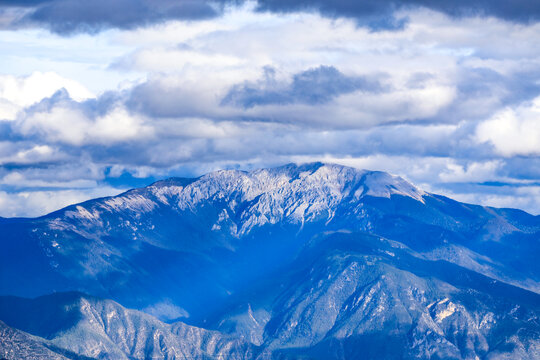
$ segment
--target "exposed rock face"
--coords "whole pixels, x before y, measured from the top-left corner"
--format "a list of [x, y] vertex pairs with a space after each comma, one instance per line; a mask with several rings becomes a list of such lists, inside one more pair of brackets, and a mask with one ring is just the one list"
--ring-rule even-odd
[[[499, 356], [501, 351], [506, 357], [535, 358], [538, 354], [540, 297], [536, 294], [491, 279], [447, 262], [431, 262], [414, 256], [408, 248], [401, 248], [386, 240], [361, 234], [342, 234], [336, 233], [317, 240], [304, 250], [281, 287], [284, 291], [270, 299], [258, 296], [249, 298], [251, 312], [263, 310], [273, 315], [265, 325], [260, 344], [271, 349], [288, 349], [286, 353], [299, 353], [299, 348], [317, 358], [357, 358], [366, 356], [366, 351], [371, 351], [370, 357], [377, 358], [383, 350], [392, 358], [434, 358], [472, 359]], [[518, 329], [522, 336], [508, 337], [508, 333]], [[237, 333], [243, 333], [244, 323], [239, 323]]]
[[[177, 322], [170, 324], [163, 323], [154, 317], [139, 311], [126, 309], [114, 301], [100, 299], [77, 293], [60, 293], [30, 300], [16, 297], [0, 297], [1, 316], [7, 320], [11, 326], [32, 333], [35, 337], [9, 327], [3, 323], [2, 331], [7, 335], [0, 341], [7, 356], [15, 359], [22, 349], [10, 350], [18, 343], [31, 349], [24, 349], [38, 358], [54, 358], [50, 349], [65, 353], [68, 358], [74, 354], [84, 357], [95, 359], [214, 359], [220, 358], [235, 359], [256, 358], [259, 354], [256, 347], [241, 339]], [[9, 313], [16, 308], [17, 314]], [[57, 359], [65, 359], [59, 354]]]
[[[539, 358], [540, 255], [540, 218], [518, 210], [489, 208], [460, 203], [444, 197], [424, 192], [401, 178], [384, 173], [318, 163], [299, 166], [293, 165], [250, 172], [220, 171], [195, 179], [169, 179], [113, 197], [93, 200], [66, 208], [37, 219], [0, 219], [0, 294], [28, 297], [76, 290], [113, 301], [72, 293], [53, 295], [65, 307], [37, 306], [42, 313], [20, 310], [25, 300], [3, 297], [0, 320], [6, 321], [3, 332], [35, 352], [34, 357], [44, 356], [131, 359], [214, 358], [224, 354], [233, 359], [305, 357], [327, 359], [386, 358]], [[51, 314], [44, 328], [36, 327], [45, 314]], [[2, 340], [3, 351], [9, 351], [12, 342]], [[127, 310], [118, 304], [146, 311]]]
[[0, 358], [5, 359], [17, 359], [40, 360], [65, 360], [69, 359], [53, 351], [46, 346], [46, 342], [43, 340], [35, 337], [16, 329], [11, 328], [4, 323], [0, 321]]

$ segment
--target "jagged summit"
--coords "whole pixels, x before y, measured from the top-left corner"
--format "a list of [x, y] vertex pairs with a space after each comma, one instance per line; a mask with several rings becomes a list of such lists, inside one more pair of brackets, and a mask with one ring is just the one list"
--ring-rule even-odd
[[348, 198], [354, 200], [365, 196], [384, 197], [388, 198], [393, 195], [407, 196], [422, 202], [426, 193], [400, 177], [378, 171], [361, 170], [341, 165], [316, 162], [299, 165], [290, 164], [274, 168], [249, 171], [231, 170], [220, 170], [195, 178], [171, 178], [155, 182], [147, 187], [128, 192], [104, 200], [110, 205], [124, 203], [113, 199], [130, 198], [135, 202], [143, 195], [150, 193], [157, 197], [163, 204], [169, 204], [170, 197], [177, 197], [179, 201], [179, 206], [183, 208], [205, 200], [226, 198], [241, 201], [251, 201], [263, 195], [277, 199], [295, 195], [296, 201], [301, 197], [316, 198], [320, 201], [330, 201], [337, 198], [342, 199]]
[[389, 197], [394, 194], [410, 197], [420, 201], [426, 193], [412, 185], [401, 177], [378, 171], [363, 170], [341, 165], [329, 163], [313, 162], [298, 165], [293, 163], [273, 168], [253, 170], [249, 172], [237, 170], [221, 170], [209, 173], [198, 178], [172, 178], [156, 182], [150, 186], [151, 188], [176, 186], [185, 187], [190, 185], [194, 187], [199, 186], [203, 187], [212, 185], [213, 190], [219, 191], [215, 185], [222, 185], [221, 191], [237, 191], [244, 192], [247, 200], [262, 194], [290, 187], [301, 188], [306, 186], [311, 189], [318, 187], [331, 187], [335, 190], [345, 192], [353, 188], [360, 193], [355, 193], [355, 197], [367, 195], [382, 197]]
[[346, 207], [361, 217], [360, 200], [365, 197], [389, 198], [396, 195], [410, 198], [423, 203], [426, 193], [399, 177], [383, 172], [362, 170], [335, 164], [325, 164], [317, 162], [299, 165], [291, 164], [269, 169], [259, 169], [248, 172], [236, 170], [221, 170], [209, 173], [198, 178], [172, 178], [156, 182], [147, 187], [126, 192], [117, 196], [71, 207], [65, 213], [66, 217], [93, 222], [100, 222], [103, 214], [125, 211], [138, 214], [152, 212], [162, 207], [167, 207], [177, 211], [197, 212], [202, 204], [209, 204], [218, 211], [215, 222], [210, 226], [215, 230], [226, 230], [236, 236], [247, 234], [255, 227], [282, 222], [302, 224], [319, 220], [331, 221], [337, 212]]

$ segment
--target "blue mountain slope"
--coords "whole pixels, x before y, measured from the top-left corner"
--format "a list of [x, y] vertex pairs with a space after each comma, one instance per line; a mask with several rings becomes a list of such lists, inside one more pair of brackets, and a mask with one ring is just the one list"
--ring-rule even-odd
[[[292, 165], [250, 172], [220, 171], [194, 179], [169, 179], [110, 198], [97, 199], [69, 207], [37, 219], [0, 219], [0, 294], [33, 297], [56, 292], [74, 290], [114, 300], [125, 306], [144, 310], [168, 322], [178, 319], [200, 327], [209, 327], [244, 338], [271, 351], [276, 356], [290, 356], [296, 350], [307, 356], [327, 351], [343, 358], [355, 358], [355, 349], [365, 343], [385, 345], [375, 340], [394, 333], [395, 347], [413, 349], [407, 356], [463, 358], [497, 356], [497, 346], [505, 347], [507, 353], [529, 356], [538, 352], [538, 327], [537, 320], [540, 285], [540, 268], [536, 259], [540, 251], [540, 218], [518, 210], [489, 208], [465, 204], [420, 190], [399, 177], [380, 172], [364, 171], [336, 165], [316, 163], [299, 166]], [[354, 295], [366, 299], [371, 290], [370, 301], [364, 300], [366, 312], [351, 311]], [[483, 327], [481, 319], [493, 317], [498, 325]], [[518, 337], [519, 328], [531, 336]], [[439, 314], [448, 314], [438, 324]], [[479, 306], [477, 301], [486, 301], [489, 305]]]
[[221, 331], [240, 335], [259, 345], [291, 356], [305, 354], [317, 359], [386, 358], [430, 358], [496, 358], [503, 355], [512, 358], [534, 358], [538, 355], [540, 295], [493, 279], [445, 261], [432, 261], [419, 258], [411, 250], [396, 242], [362, 233], [337, 232], [316, 237], [306, 245], [288, 271], [262, 279], [250, 289], [232, 297], [223, 312], [215, 315], [210, 324]]

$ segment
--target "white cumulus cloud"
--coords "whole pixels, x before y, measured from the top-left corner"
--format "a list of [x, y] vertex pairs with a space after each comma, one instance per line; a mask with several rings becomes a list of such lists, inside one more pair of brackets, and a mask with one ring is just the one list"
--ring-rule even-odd
[[51, 96], [56, 92], [64, 88], [74, 100], [81, 101], [95, 96], [82, 85], [73, 80], [65, 78], [53, 72], [35, 72], [28, 76], [19, 77], [10, 75], [0, 75], [0, 119], [9, 120], [13, 120], [18, 111], [43, 99]]
[[497, 113], [490, 119], [481, 123], [477, 128], [476, 135], [477, 139], [481, 142], [489, 142], [495, 147], [496, 151], [504, 156], [525, 155], [540, 155], [540, 97], [536, 97], [533, 101], [522, 104], [515, 108], [507, 108]]

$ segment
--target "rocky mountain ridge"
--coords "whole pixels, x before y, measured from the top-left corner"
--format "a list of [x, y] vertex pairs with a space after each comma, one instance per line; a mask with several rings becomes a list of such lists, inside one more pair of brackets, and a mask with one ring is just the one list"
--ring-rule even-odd
[[[330, 164], [313, 163], [252, 171], [218, 171], [195, 179], [171, 178], [117, 196], [80, 203], [36, 219], [0, 219], [0, 294], [30, 297], [77, 291], [106, 299], [92, 302], [94, 325], [83, 319], [69, 326], [59, 320], [66, 334], [50, 338], [5, 321], [13, 332], [22, 331], [46, 340], [58, 347], [81, 356], [123, 356], [135, 358], [189, 358], [197, 355], [205, 342], [222, 343], [227, 354], [236, 358], [322, 358], [353, 359], [363, 354], [369, 358], [444, 358], [461, 359], [518, 357], [531, 359], [539, 355], [540, 268], [536, 258], [540, 251], [540, 218], [518, 210], [490, 208], [460, 203], [439, 195], [427, 193], [396, 176]], [[114, 334], [99, 335], [99, 345], [78, 344], [74, 335], [103, 333], [103, 320], [118, 303], [147, 313], [116, 309], [115, 313], [144, 318], [145, 328], [161, 329], [167, 349], [186, 349], [183, 354], [165, 351], [153, 353], [159, 346], [141, 346], [139, 353]], [[155, 331], [134, 331], [132, 322], [126, 320], [115, 325], [119, 332], [130, 333], [131, 342], [155, 344]], [[180, 324], [190, 331], [173, 332], [174, 324]], [[79, 304], [84, 319], [91, 319]], [[210, 358], [218, 353], [204, 350]]]

